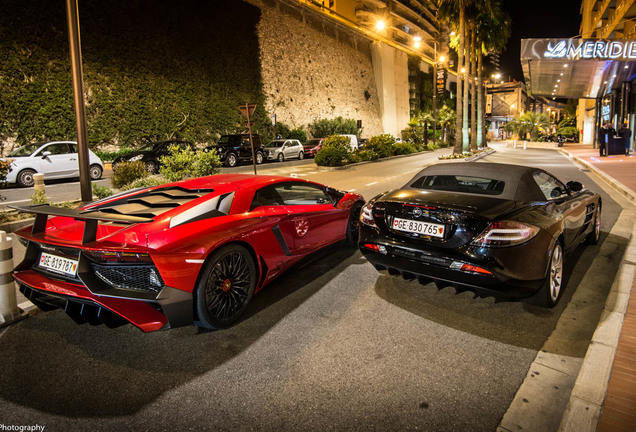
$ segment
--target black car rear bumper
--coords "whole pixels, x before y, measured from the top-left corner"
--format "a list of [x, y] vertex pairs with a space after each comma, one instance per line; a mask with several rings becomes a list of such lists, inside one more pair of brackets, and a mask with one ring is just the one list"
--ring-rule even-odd
[[[360, 235], [359, 245], [362, 253], [378, 270], [387, 270], [392, 274], [399, 274], [408, 279], [417, 278], [424, 282], [428, 279], [465, 287], [490, 290], [509, 297], [525, 297], [533, 295], [540, 287], [547, 273], [548, 259], [546, 251], [551, 250], [551, 238], [546, 233], [523, 245], [505, 248], [481, 248], [469, 246], [447, 250], [407, 243], [378, 234], [375, 229], [362, 225]], [[460, 270], [463, 264], [478, 267], [482, 272]], [[381, 251], [374, 250], [367, 245], [378, 245]]]

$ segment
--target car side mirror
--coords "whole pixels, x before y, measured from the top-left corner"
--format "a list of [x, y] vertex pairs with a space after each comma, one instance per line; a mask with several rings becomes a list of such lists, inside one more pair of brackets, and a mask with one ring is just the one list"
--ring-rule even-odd
[[42, 153], [42, 157], [43, 159], [46, 158], [52, 154], [50, 151], [45, 151]]
[[576, 181], [569, 181], [566, 185], [569, 191], [573, 192], [574, 193], [579, 192], [583, 189], [583, 185], [580, 182]]

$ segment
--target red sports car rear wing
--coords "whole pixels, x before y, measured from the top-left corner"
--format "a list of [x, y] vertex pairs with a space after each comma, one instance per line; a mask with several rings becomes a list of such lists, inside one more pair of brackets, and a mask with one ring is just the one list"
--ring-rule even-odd
[[56, 207], [46, 204], [37, 204], [23, 207], [21, 206], [8, 206], [21, 212], [32, 213], [36, 215], [35, 221], [32, 227], [32, 234], [35, 234], [44, 232], [49, 215], [56, 216], [68, 217], [85, 222], [82, 244], [89, 243], [96, 240], [97, 228], [98, 221], [106, 221], [128, 223], [146, 223], [151, 222], [155, 219], [145, 217], [112, 213], [108, 213], [91, 210], [84, 210]]

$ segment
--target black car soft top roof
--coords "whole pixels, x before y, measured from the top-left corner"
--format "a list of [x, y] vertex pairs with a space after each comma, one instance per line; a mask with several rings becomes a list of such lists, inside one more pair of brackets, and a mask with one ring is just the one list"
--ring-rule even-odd
[[456, 175], [480, 177], [503, 181], [505, 184], [502, 194], [496, 196], [499, 198], [520, 201], [533, 201], [545, 199], [536, 185], [532, 180], [532, 174], [536, 172], [545, 172], [538, 168], [509, 164], [478, 162], [455, 162], [449, 163], [436, 164], [425, 168], [414, 176], [404, 187], [410, 189], [412, 184], [417, 180], [425, 176], [444, 175]]

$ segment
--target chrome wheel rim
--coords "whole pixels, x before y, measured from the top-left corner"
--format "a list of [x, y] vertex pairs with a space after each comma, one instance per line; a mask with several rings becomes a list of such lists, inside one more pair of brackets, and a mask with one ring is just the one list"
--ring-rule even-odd
[[215, 265], [208, 279], [205, 290], [206, 298], [206, 305], [210, 315], [220, 319], [228, 319], [239, 313], [246, 302], [248, 298], [252, 279], [252, 273], [247, 258], [242, 254], [238, 252], [231, 252], [221, 257]]
[[550, 298], [554, 303], [558, 299], [561, 289], [562, 285], [563, 271], [563, 259], [561, 246], [558, 243], [553, 250], [553, 254], [551, 259], [550, 278]]
[[601, 225], [601, 216], [600, 207], [597, 207], [596, 219], [595, 221], [594, 234], [597, 241], [600, 237]]
[[237, 161], [236, 157], [232, 154], [233, 155], [228, 156], [228, 164], [230, 167], [234, 167], [235, 166]]
[[20, 175], [20, 183], [25, 186], [28, 187], [33, 186], [34, 182], [34, 178], [33, 175], [35, 174], [29, 171], [21, 174]]
[[95, 167], [92, 167], [90, 171], [90, 176], [92, 180], [96, 180], [100, 178], [101, 176], [101, 171], [99, 168]]

